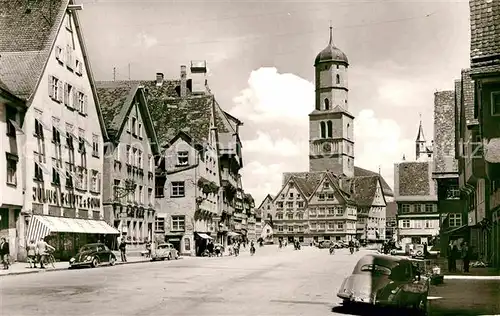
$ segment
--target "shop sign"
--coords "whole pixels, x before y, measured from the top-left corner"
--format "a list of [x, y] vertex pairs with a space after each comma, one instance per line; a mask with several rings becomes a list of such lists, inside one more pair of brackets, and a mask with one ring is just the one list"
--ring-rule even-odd
[[65, 207], [76, 208], [74, 207], [83, 208], [91, 208], [89, 209], [99, 208], [101, 203], [99, 198], [86, 197], [82, 195], [73, 193], [72, 192], [62, 193], [58, 192], [58, 190], [50, 189], [44, 189], [37, 187], [33, 187], [33, 201], [40, 203], [48, 203], [54, 205]]

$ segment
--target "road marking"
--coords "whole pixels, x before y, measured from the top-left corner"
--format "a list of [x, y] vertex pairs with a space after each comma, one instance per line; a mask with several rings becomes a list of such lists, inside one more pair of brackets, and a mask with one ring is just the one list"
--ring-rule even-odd
[[442, 299], [444, 297], [432, 296], [428, 296], [427, 299], [430, 300]]
[[270, 300], [270, 302], [279, 303], [298, 304], [302, 304], [319, 305], [327, 305], [331, 304], [327, 302], [311, 301], [292, 300], [281, 300], [277, 299], [279, 300]]

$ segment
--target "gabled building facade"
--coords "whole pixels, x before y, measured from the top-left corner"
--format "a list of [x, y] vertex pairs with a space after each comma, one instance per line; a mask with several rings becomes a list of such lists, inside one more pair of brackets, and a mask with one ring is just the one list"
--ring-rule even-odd
[[439, 235], [440, 221], [437, 205], [437, 197], [435, 185], [432, 176], [433, 169], [432, 162], [426, 161], [424, 162], [403, 162], [395, 164], [395, 182], [394, 186], [395, 200], [398, 206], [397, 216], [398, 236], [399, 241], [403, 244], [417, 243], [422, 244], [426, 243], [429, 244]]
[[155, 168], [154, 157], [159, 154], [158, 143], [146, 101], [144, 90], [138, 83], [118, 82], [97, 82], [97, 91], [104, 120], [109, 138], [105, 148], [103, 179], [103, 192], [104, 218], [109, 224], [118, 229], [129, 245], [129, 249], [135, 246], [144, 248], [143, 244], [153, 239], [155, 219], [155, 199], [154, 195], [155, 183]]
[[26, 244], [31, 240], [45, 238], [58, 249], [54, 256], [64, 259], [70, 257], [82, 244], [99, 240], [110, 244], [118, 232], [103, 221], [104, 217], [101, 191], [104, 153], [103, 144], [107, 137], [100, 110], [91, 70], [77, 13], [82, 7], [66, 0], [18, 3], [10, 1], [1, 1], [0, 6], [4, 14], [1, 20], [0, 29], [10, 31], [3, 32], [0, 47], [0, 79], [5, 89], [25, 102], [27, 109], [21, 126], [24, 136], [20, 138], [22, 150], [18, 156], [18, 164], [23, 171], [21, 184], [24, 192], [23, 208], [13, 216], [17, 229], [16, 248], [12, 254], [20, 259], [24, 257]]
[[242, 166], [241, 143], [239, 137], [239, 128], [243, 123], [223, 110], [208, 87], [206, 76], [207, 70], [206, 61], [191, 61], [189, 74], [186, 66], [181, 66], [180, 79], [175, 80], [165, 79], [162, 73], [156, 73], [156, 80], [147, 80], [139, 81], [144, 88], [147, 102], [162, 153], [156, 159], [157, 170], [155, 183], [156, 187], [155, 192], [157, 207], [156, 235], [162, 236], [178, 247], [181, 253], [194, 255], [202, 251], [208, 240], [213, 239], [226, 245], [228, 241], [228, 233], [235, 229], [233, 218], [238, 202], [237, 198], [239, 171]]
[[474, 94], [475, 98], [473, 116], [479, 124], [475, 135], [482, 145], [476, 160], [481, 162], [484, 166], [480, 172], [472, 173], [479, 178], [477, 188], [477, 201], [475, 224], [471, 233], [471, 243], [476, 239], [479, 258], [493, 266], [500, 269], [500, 148], [500, 47], [497, 41], [500, 35], [500, 3], [496, 1], [488, 1], [470, 0], [471, 44], [470, 56], [471, 64], [470, 78], [474, 81]]
[[259, 237], [260, 236], [266, 220], [269, 220], [271, 215], [272, 211], [274, 196], [267, 194], [265, 198], [263, 199], [261, 203], [256, 209], [256, 233]]

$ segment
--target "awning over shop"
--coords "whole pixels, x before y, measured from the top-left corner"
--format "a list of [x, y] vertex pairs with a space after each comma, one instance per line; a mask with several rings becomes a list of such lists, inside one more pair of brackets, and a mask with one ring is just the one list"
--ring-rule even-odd
[[204, 239], [211, 239], [209, 240], [213, 239], [212, 237], [204, 233], [197, 233], [198, 235], [199, 236]]
[[53, 232], [75, 233], [98, 234], [104, 234], [119, 235], [119, 231], [109, 225], [104, 221], [72, 218], [68, 218], [49, 216], [35, 215], [31, 217], [27, 232], [27, 242], [32, 240], [36, 241], [47, 236]]
[[442, 232], [444, 234], [453, 235], [451, 234], [456, 234], [460, 232], [462, 232], [468, 227], [467, 223], [466, 225], [463, 225], [459, 227], [455, 228]]
[[236, 232], [228, 232], [228, 234], [226, 235], [233, 237], [240, 236], [240, 234]]

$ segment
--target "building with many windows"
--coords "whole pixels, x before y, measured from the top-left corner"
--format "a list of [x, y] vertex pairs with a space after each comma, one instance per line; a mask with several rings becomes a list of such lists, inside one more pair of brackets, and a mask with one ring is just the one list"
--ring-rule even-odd
[[394, 186], [395, 198], [398, 207], [397, 214], [397, 233], [398, 239], [402, 244], [417, 243], [430, 243], [433, 239], [439, 235], [440, 225], [440, 217], [437, 206], [437, 195], [435, 182], [432, 177], [433, 167], [432, 161], [426, 161], [410, 162], [407, 161], [395, 164], [395, 182]]
[[17, 235], [13, 255], [22, 258], [25, 254], [25, 247], [28, 241], [44, 238], [57, 249], [55, 257], [68, 258], [84, 243], [100, 240], [109, 243], [116, 237], [117, 231], [104, 222], [102, 195], [103, 143], [107, 136], [101, 115], [89, 61], [87, 57], [84, 40], [80, 27], [77, 12], [83, 7], [66, 0], [17, 3], [10, 1], [0, 1], [4, 15], [0, 22], [0, 29], [10, 31], [2, 33], [0, 44], [0, 79], [3, 89], [25, 102], [27, 110], [22, 121], [14, 121], [11, 111], [6, 121], [19, 123], [22, 130], [12, 134], [23, 150], [8, 157], [11, 170], [14, 166], [10, 161], [17, 159], [16, 167], [19, 172], [17, 184], [24, 192], [23, 207], [6, 220], [10, 223], [16, 222]]
[[206, 76], [207, 70], [206, 61], [191, 61], [189, 71], [185, 65], [181, 66], [180, 80], [167, 80], [162, 73], [156, 73], [156, 80], [139, 81], [144, 88], [148, 106], [161, 150], [161, 154], [157, 159], [156, 185], [155, 191], [157, 211], [155, 233], [158, 237], [173, 243], [184, 254], [200, 254], [209, 240], [213, 239], [223, 244], [227, 244], [228, 234], [231, 230], [232, 218], [238, 203], [237, 195], [239, 172], [242, 166], [241, 145], [239, 138], [239, 127], [242, 123], [221, 108], [208, 86]]
[[103, 193], [104, 219], [112, 226], [120, 231], [121, 236], [125, 237], [128, 244], [142, 247], [145, 242], [152, 239], [154, 231], [155, 211], [155, 200], [154, 196], [155, 180], [155, 168], [154, 157], [159, 154], [158, 143], [146, 101], [143, 87], [138, 82], [118, 82], [97, 82], [97, 91], [104, 120], [109, 138], [105, 148], [103, 179]]
[[260, 236], [266, 220], [269, 220], [271, 215], [273, 204], [274, 196], [268, 194], [263, 200], [260, 205], [256, 208], [256, 234]]
[[[363, 237], [372, 241], [385, 239], [385, 204], [393, 195], [392, 190], [380, 174], [355, 166], [354, 159], [354, 115], [349, 111], [348, 94], [348, 60], [346, 54], [334, 45], [331, 28], [329, 44], [317, 56], [314, 63], [315, 71], [315, 107], [309, 115], [309, 172], [284, 173], [281, 190], [274, 200], [273, 221], [275, 238], [303, 240], [307, 242], [314, 240], [320, 241], [325, 239], [346, 240]], [[362, 224], [361, 233], [365, 227], [368, 232], [358, 235], [357, 224], [359, 213]], [[319, 184], [325, 181], [326, 187]], [[358, 206], [363, 208], [360, 214]]]

